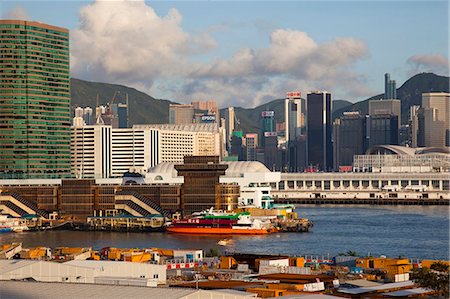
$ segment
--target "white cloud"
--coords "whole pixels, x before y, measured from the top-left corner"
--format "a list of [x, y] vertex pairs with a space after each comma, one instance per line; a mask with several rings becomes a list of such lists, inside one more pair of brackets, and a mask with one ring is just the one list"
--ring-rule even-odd
[[188, 34], [182, 27], [182, 17], [179, 11], [172, 9], [164, 16], [157, 15], [154, 9], [142, 1], [119, 1], [115, 2], [99, 1], [81, 8], [79, 28], [71, 32], [72, 73], [74, 77], [90, 80], [124, 84], [139, 88], [155, 97], [187, 102], [193, 99], [215, 99], [220, 106], [237, 105], [249, 107], [258, 105], [268, 100], [283, 97], [288, 90], [300, 90], [304, 92], [313, 89], [326, 89], [337, 95], [367, 96], [368, 88], [360, 75], [351, 70], [353, 64], [367, 55], [368, 51], [364, 42], [350, 38], [340, 38], [324, 43], [318, 43], [305, 32], [288, 29], [278, 29], [271, 32], [268, 46], [264, 48], [242, 48], [230, 57], [200, 63], [193, 57], [213, 51], [218, 45], [211, 35], [214, 27], [197, 34]]
[[16, 7], [9, 11], [4, 14], [3, 17], [4, 19], [23, 20], [29, 20], [29, 16], [25, 9], [24, 8], [20, 6], [16, 6]]
[[449, 76], [449, 65], [450, 63], [448, 58], [443, 56], [444, 55], [436, 54], [434, 55], [415, 55], [408, 58], [407, 62], [411, 68], [409, 74], [412, 75], [421, 72], [433, 72], [439, 74]]

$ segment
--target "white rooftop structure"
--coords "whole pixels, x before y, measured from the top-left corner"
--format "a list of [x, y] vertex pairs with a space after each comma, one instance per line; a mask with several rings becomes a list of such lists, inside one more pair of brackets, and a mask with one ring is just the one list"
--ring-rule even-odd
[[111, 285], [89, 284], [51, 283], [14, 281], [0, 281], [0, 297], [11, 299], [35, 298], [48, 299], [73, 298], [111, 299], [136, 298], [153, 298], [176, 299], [239, 299], [256, 298], [256, 294], [241, 292], [228, 292], [220, 290], [214, 291], [179, 288], [150, 288], [131, 286], [121, 286]]
[[[248, 186], [267, 185], [279, 182], [281, 178], [281, 172], [272, 172], [262, 163], [255, 161], [228, 161], [226, 162], [220, 162], [228, 165], [225, 175], [219, 178], [221, 183], [237, 183], [242, 187]], [[175, 184], [183, 184], [183, 177], [179, 177], [175, 169], [175, 165], [182, 164], [177, 162], [163, 162], [149, 169], [146, 174], [145, 182], [148, 183]]]

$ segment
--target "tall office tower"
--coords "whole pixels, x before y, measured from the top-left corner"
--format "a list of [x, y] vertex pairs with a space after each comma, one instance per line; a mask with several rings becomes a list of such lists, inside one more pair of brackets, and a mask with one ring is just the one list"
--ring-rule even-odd
[[2, 79], [0, 83], [0, 178], [61, 178], [70, 176], [70, 124], [71, 120], [70, 105], [69, 48], [69, 33], [67, 29], [35, 22], [12, 20], [0, 20], [0, 66]]
[[186, 104], [170, 104], [169, 107], [169, 123], [172, 124], [191, 124], [193, 123], [194, 113], [194, 109], [192, 105]]
[[307, 166], [317, 167], [319, 170], [326, 171], [332, 169], [333, 165], [332, 127], [332, 117], [331, 94], [327, 92], [315, 91], [307, 94], [306, 108], [307, 114]]
[[419, 128], [418, 125], [418, 115], [420, 107], [419, 105], [414, 105], [410, 107], [409, 115], [410, 141], [410, 146], [414, 148], [418, 146], [418, 139], [417, 141]]
[[226, 150], [230, 152], [231, 146], [231, 139], [235, 126], [235, 116], [234, 107], [227, 107], [225, 111], [225, 124], [226, 144]]
[[231, 147], [230, 151], [231, 155], [237, 157], [238, 161], [242, 161], [244, 160], [243, 141], [243, 132], [241, 131], [234, 131], [232, 134], [231, 143]]
[[333, 144], [334, 150], [334, 169], [337, 170], [342, 166], [352, 166], [354, 155], [362, 155], [366, 150], [364, 146], [365, 140], [365, 117], [358, 112], [344, 112], [344, 115], [334, 122], [334, 140]]
[[118, 128], [128, 128], [129, 126], [128, 107], [128, 101], [125, 103], [118, 103], [117, 106], [118, 124]]
[[94, 120], [93, 112], [92, 108], [88, 107], [85, 107], [83, 110], [83, 116], [84, 122], [86, 125], [90, 125], [94, 124], [95, 118]]
[[398, 124], [399, 120], [397, 116], [392, 114], [377, 114], [368, 116], [366, 122], [366, 145], [367, 149], [374, 146], [379, 145], [398, 145], [398, 141], [399, 131]]
[[247, 134], [245, 135], [246, 145], [245, 144], [246, 152], [246, 161], [256, 161], [256, 152], [258, 145], [258, 134]]
[[286, 159], [287, 171], [294, 172], [300, 171], [305, 167], [306, 163], [305, 159], [300, 158], [302, 157], [306, 157], [306, 143], [301, 141], [305, 141], [304, 114], [303, 112], [304, 108], [304, 102], [301, 98], [301, 92], [288, 92], [285, 102], [285, 137]]
[[274, 115], [274, 111], [263, 111], [261, 114], [261, 126], [260, 143], [261, 147], [264, 147], [265, 138], [264, 137], [266, 132], [276, 132]]
[[303, 119], [301, 103], [301, 92], [288, 92], [285, 101], [285, 120], [286, 142], [288, 142], [295, 139], [302, 134]]
[[277, 133], [275, 132], [266, 132], [264, 136], [264, 145], [263, 149], [264, 155], [264, 163], [268, 169], [273, 170], [281, 168], [281, 162], [278, 156], [278, 142]]
[[437, 147], [450, 146], [450, 104], [450, 93], [438, 92], [434, 93], [422, 93], [422, 107], [419, 112], [419, 123], [421, 135], [419, 139], [421, 139], [420, 146], [433, 147]]
[[385, 115], [387, 114], [396, 115], [398, 119], [398, 127], [400, 127], [401, 121], [401, 104], [400, 100], [396, 99], [390, 99], [386, 100], [370, 100], [369, 103], [369, 114], [370, 116], [375, 115]]
[[394, 80], [390, 80], [390, 75], [391, 74], [387, 73], [385, 75], [385, 90], [384, 99], [395, 99], [397, 98], [396, 89], [396, 81]]

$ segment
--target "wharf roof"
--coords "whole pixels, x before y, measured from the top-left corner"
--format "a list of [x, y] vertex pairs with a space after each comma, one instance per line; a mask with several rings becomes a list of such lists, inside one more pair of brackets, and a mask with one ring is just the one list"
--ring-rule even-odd
[[350, 294], [355, 295], [366, 293], [376, 292], [381, 291], [387, 291], [391, 289], [396, 289], [412, 287], [415, 284], [411, 281], [404, 281], [406, 282], [389, 283], [371, 287], [364, 287], [348, 289], [339, 289], [338, 291], [342, 293]]
[[199, 298], [189, 296], [196, 294], [199, 290], [176, 288], [158, 288], [142, 287], [126, 286], [104, 285], [97, 284], [57, 283], [29, 282], [9, 281], [0, 281], [0, 297], [11, 299], [35, 298], [46, 299], [75, 298], [97, 298], [101, 299], [114, 298], [159, 298], [170, 299], [193, 298]]
[[434, 292], [434, 291], [429, 289], [423, 288], [415, 288], [413, 289], [409, 289], [396, 291], [384, 294], [384, 295], [392, 297], [406, 297], [414, 295], [421, 295]]
[[354, 280], [350, 280], [340, 283], [342, 284], [346, 284], [355, 286], [360, 287], [370, 287], [382, 285], [381, 283], [373, 282], [374, 281], [369, 281], [365, 279], [358, 279]]

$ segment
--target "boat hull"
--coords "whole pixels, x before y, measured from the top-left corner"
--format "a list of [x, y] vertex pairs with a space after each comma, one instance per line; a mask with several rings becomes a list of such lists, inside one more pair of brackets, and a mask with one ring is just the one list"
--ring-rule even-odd
[[202, 227], [169, 227], [171, 226], [165, 228], [169, 232], [175, 233], [196, 234], [234, 234], [255, 235], [259, 235], [268, 234], [272, 232], [267, 229], [242, 229], [224, 228]]

